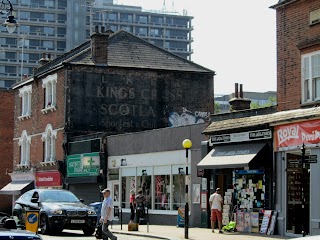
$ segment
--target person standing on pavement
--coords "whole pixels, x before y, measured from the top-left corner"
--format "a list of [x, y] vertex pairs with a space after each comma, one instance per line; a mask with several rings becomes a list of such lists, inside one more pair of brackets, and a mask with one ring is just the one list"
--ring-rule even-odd
[[136, 212], [136, 223], [140, 223], [141, 218], [144, 218], [145, 216], [145, 206], [146, 200], [144, 195], [143, 194], [142, 189], [139, 189], [138, 192], [138, 196], [137, 194], [135, 198], [136, 202], [136, 207], [137, 205]]
[[133, 188], [130, 192], [130, 211], [131, 209], [130, 218], [130, 222], [128, 223], [133, 223], [135, 214], [135, 205], [136, 207], [135, 192]]
[[101, 191], [101, 192], [103, 195], [104, 199], [102, 205], [101, 212], [101, 216], [100, 221], [103, 225], [102, 226], [102, 231], [103, 239], [107, 239], [109, 238], [112, 240], [117, 240], [117, 237], [110, 232], [108, 228], [112, 220], [112, 213], [113, 205], [113, 201], [110, 195], [110, 189], [107, 188]]
[[218, 223], [219, 233], [223, 233], [221, 229], [222, 229], [222, 208], [223, 200], [221, 195], [220, 194], [220, 188], [217, 188], [215, 192], [212, 194], [210, 196], [209, 200], [211, 212], [211, 225], [212, 231], [214, 234], [215, 222], [218, 221]]

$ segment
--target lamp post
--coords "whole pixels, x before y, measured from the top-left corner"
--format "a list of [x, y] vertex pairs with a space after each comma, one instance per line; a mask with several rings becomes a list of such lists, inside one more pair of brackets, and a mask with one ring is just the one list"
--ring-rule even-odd
[[[13, 33], [15, 30], [18, 25], [19, 27], [19, 25], [16, 21], [14, 16], [12, 15], [13, 9], [13, 7], [10, 1], [11, 0], [7, 0], [9, 7], [6, 7], [6, 5], [4, 1], [2, 0], [0, 3], [0, 14], [5, 14], [9, 16], [3, 24], [7, 29], [7, 30], [9, 33]], [[5, 10], [6, 10], [6, 12], [2, 12]]]
[[188, 150], [192, 147], [192, 143], [191, 140], [187, 139], [185, 139], [182, 143], [183, 148], [186, 149], [186, 179], [185, 177], [186, 185], [186, 195], [185, 212], [185, 239], [188, 239], [188, 235], [189, 221], [189, 217], [188, 212], [189, 214], [188, 196], [188, 184], [187, 180], [188, 176]]

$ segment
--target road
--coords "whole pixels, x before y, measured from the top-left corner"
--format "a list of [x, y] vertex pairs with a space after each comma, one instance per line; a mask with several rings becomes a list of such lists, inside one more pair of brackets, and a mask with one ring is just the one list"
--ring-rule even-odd
[[[44, 240], [55, 240], [59, 239], [86, 240], [95, 240], [97, 239], [93, 236], [84, 236], [82, 232], [83, 231], [69, 230], [65, 230], [58, 236], [54, 236], [42, 235], [40, 231], [40, 234], [43, 239]], [[118, 240], [155, 240], [155, 238], [151, 238], [139, 236], [126, 235], [122, 234], [116, 234], [116, 235], [118, 238]]]

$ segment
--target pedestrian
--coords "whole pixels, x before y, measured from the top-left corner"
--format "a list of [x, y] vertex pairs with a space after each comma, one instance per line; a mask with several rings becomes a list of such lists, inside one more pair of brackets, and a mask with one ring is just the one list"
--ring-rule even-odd
[[135, 198], [135, 192], [133, 188], [130, 192], [130, 208], [131, 212], [130, 216], [130, 220], [129, 224], [132, 223], [133, 223], [135, 214], [136, 201]]
[[220, 194], [220, 188], [217, 188], [215, 192], [212, 194], [210, 196], [209, 200], [211, 212], [211, 225], [212, 231], [214, 234], [215, 222], [218, 221], [218, 223], [219, 233], [223, 233], [222, 228], [222, 208], [223, 200]]
[[103, 195], [104, 199], [102, 205], [101, 212], [101, 216], [100, 221], [103, 225], [102, 227], [102, 231], [103, 239], [107, 239], [106, 240], [109, 238], [112, 240], [117, 240], [117, 237], [110, 232], [108, 228], [112, 220], [112, 213], [113, 205], [113, 201], [110, 195], [111, 190], [107, 188], [101, 191], [101, 192]]
[[138, 195], [135, 197], [137, 209], [136, 207], [136, 223], [138, 223], [139, 224], [141, 219], [145, 217], [145, 201], [146, 203], [145, 197], [142, 193], [142, 189], [139, 189], [138, 191]]

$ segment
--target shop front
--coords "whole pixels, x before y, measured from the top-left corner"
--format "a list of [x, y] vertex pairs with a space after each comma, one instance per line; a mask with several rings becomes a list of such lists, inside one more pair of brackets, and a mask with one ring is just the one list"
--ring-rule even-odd
[[88, 204], [100, 201], [100, 192], [102, 187], [100, 177], [100, 152], [94, 152], [92, 153], [88, 153], [69, 155], [67, 156], [66, 163], [67, 176], [64, 180], [68, 190], [72, 192], [79, 198], [83, 199], [87, 205]]
[[320, 176], [320, 165], [317, 158], [320, 157], [320, 120], [311, 120], [309, 121], [303, 121], [290, 124], [275, 126], [275, 130], [274, 134], [276, 155], [277, 159], [277, 166], [278, 182], [277, 187], [283, 190], [278, 192], [282, 200], [278, 202], [278, 207], [282, 210], [279, 215], [281, 223], [280, 228], [283, 234], [288, 236], [311, 235], [316, 235], [320, 234], [320, 208], [319, 204], [320, 194], [319, 188]]
[[[261, 220], [266, 209], [272, 209], [273, 187], [273, 162], [272, 133], [270, 129], [263, 129], [260, 130], [219, 135], [211, 135], [209, 142], [209, 152], [197, 165], [198, 170], [204, 170], [202, 178], [201, 194], [208, 199], [218, 186], [221, 190], [224, 201], [223, 210], [223, 225], [227, 225], [231, 221], [237, 222], [237, 230], [241, 232], [260, 232]], [[203, 204], [207, 206], [206, 211], [207, 221], [207, 225], [210, 226], [210, 209], [208, 204]]]

